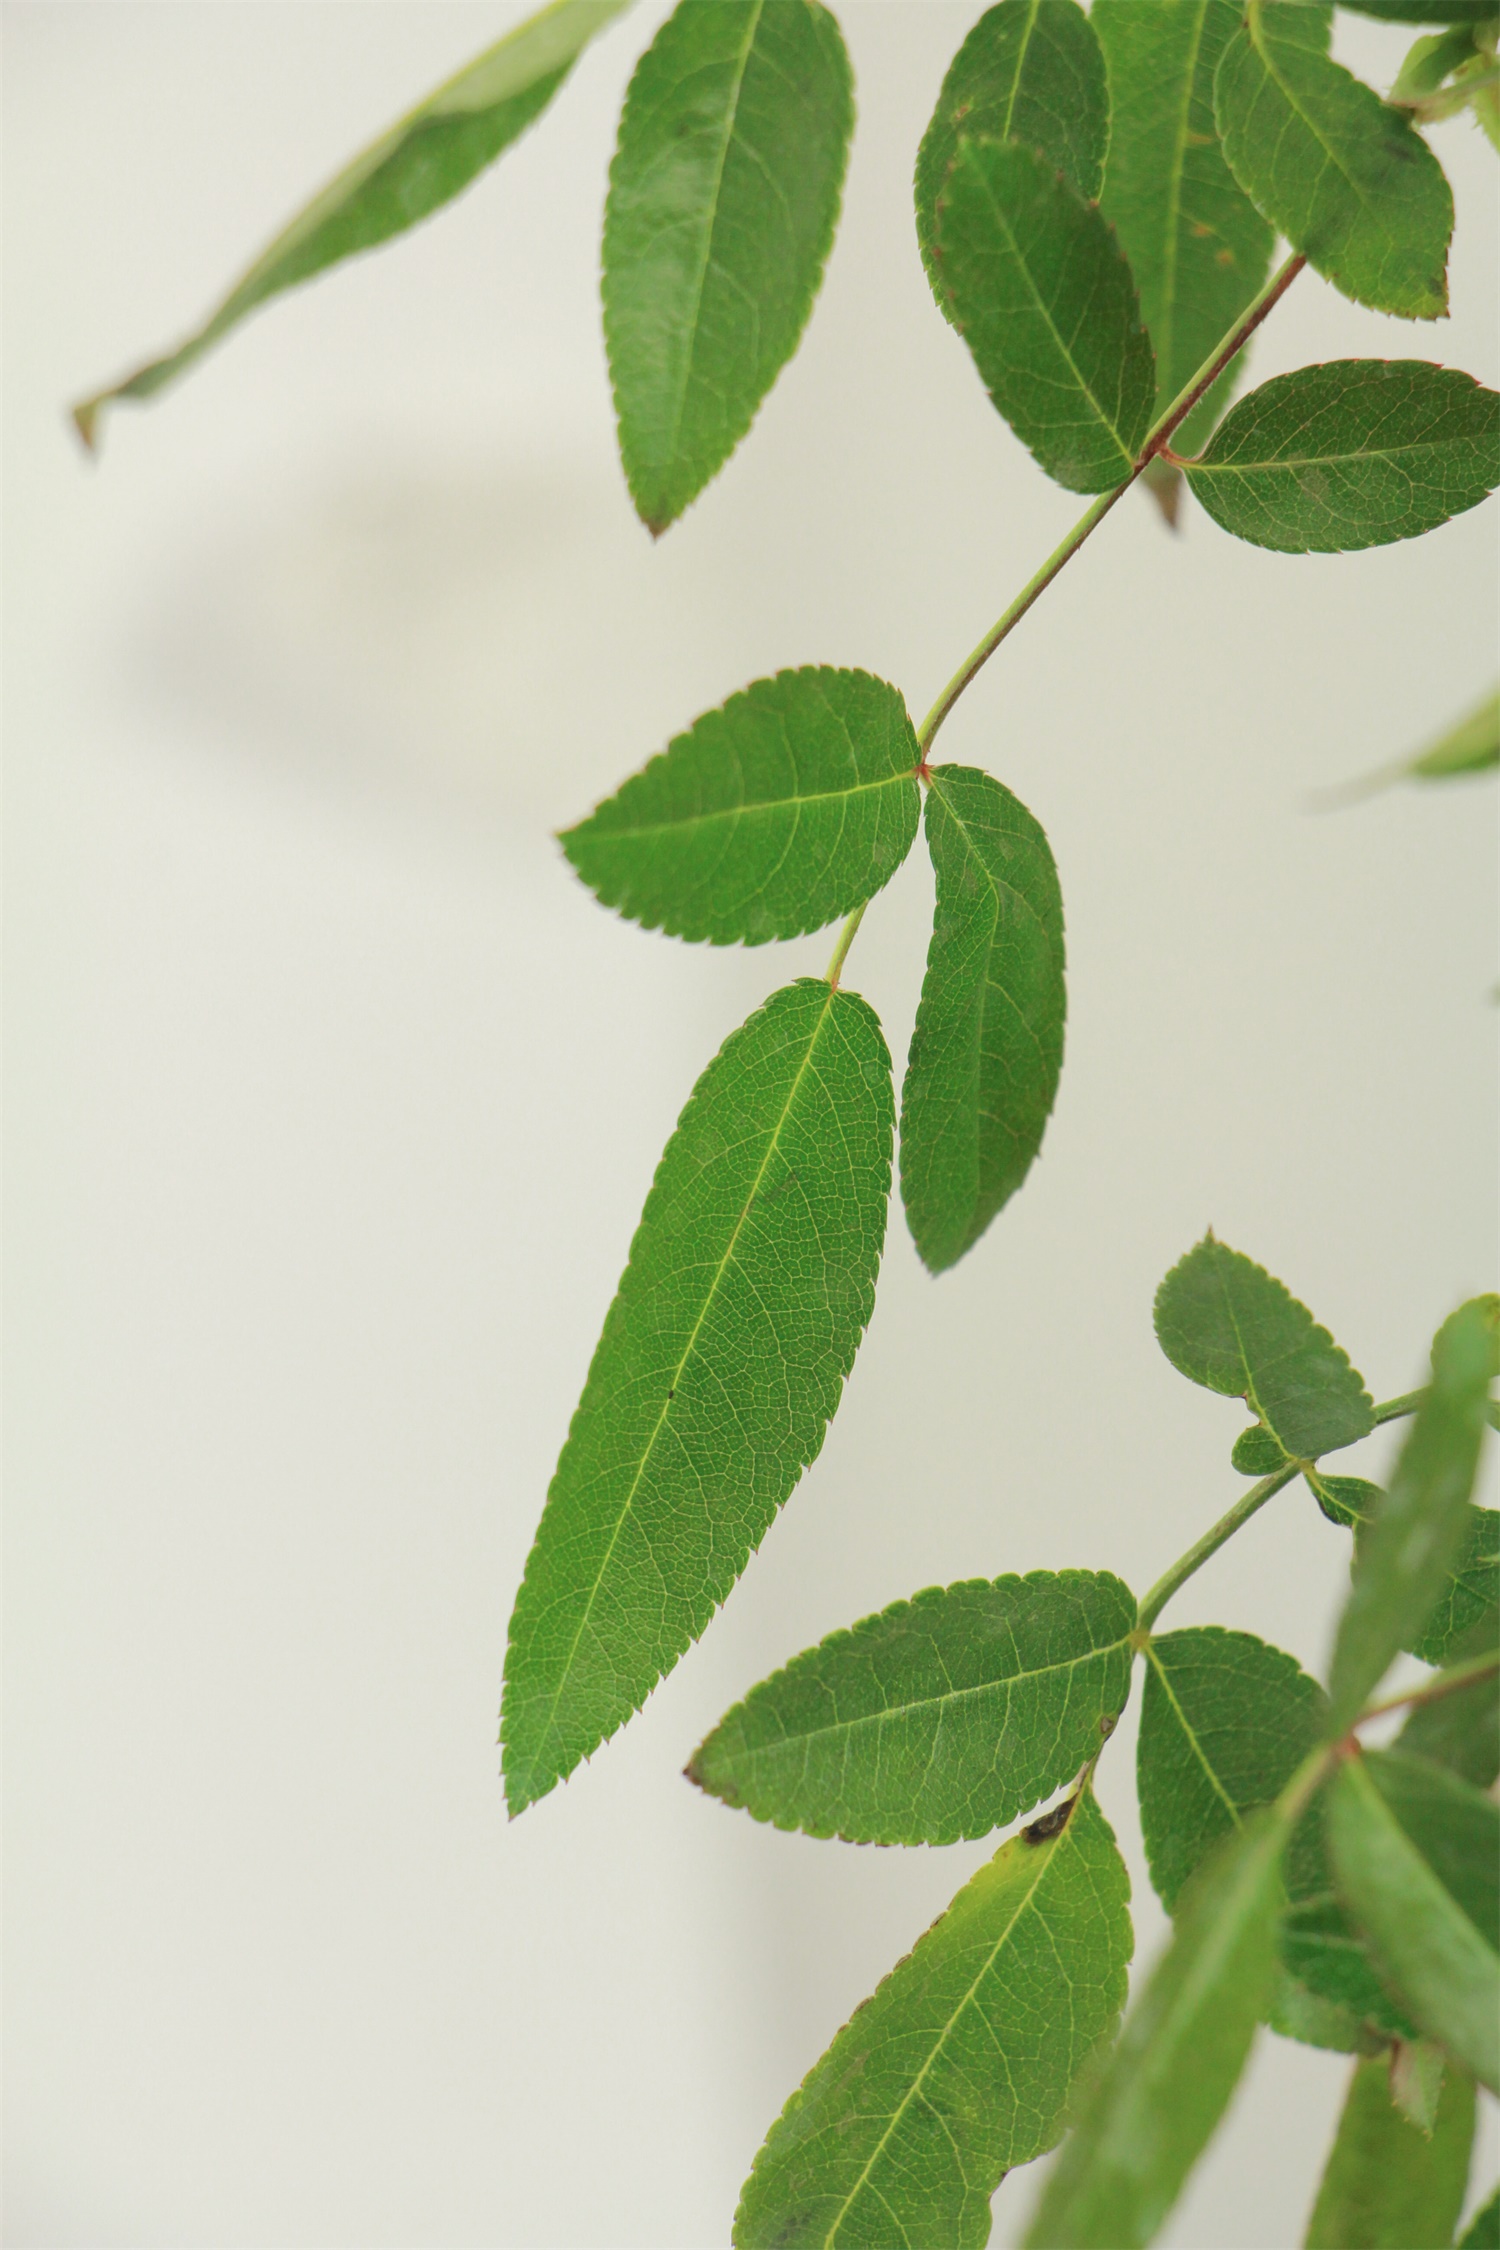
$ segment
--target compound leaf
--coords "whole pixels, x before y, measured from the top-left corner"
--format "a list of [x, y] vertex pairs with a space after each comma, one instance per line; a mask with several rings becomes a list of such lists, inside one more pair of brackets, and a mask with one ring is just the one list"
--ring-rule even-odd
[[604, 326], [625, 474], [638, 514], [656, 535], [679, 516], [733, 452], [801, 337], [834, 235], [853, 120], [852, 73], [834, 17], [812, 0], [682, 0], [638, 64], [627, 94], [607, 199], [603, 244]]
[[1500, 2190], [1497, 2191], [1476, 2215], [1461, 2240], [1457, 2250], [1500, 2250]]
[[1452, 194], [1437, 158], [1408, 120], [1323, 52], [1325, 13], [1294, 0], [1252, 0], [1243, 26], [1223, 52], [1215, 82], [1215, 108], [1226, 159], [1245, 192], [1309, 262], [1347, 296], [1374, 309], [1415, 318], [1440, 317], [1447, 309], [1446, 260], [1453, 223]]
[[[1500, 1672], [1498, 1668], [1461, 1687], [1414, 1707], [1397, 1739], [1396, 1749], [1450, 1769], [1477, 1788], [1488, 1789], [1500, 1775]], [[1453, 1645], [1448, 1655], [1455, 1666], [1500, 1651], [1500, 1609], [1492, 1605]]]
[[1463, 2206], [1476, 2117], [1473, 2083], [1465, 2074], [1449, 2070], [1445, 2075], [1430, 2133], [1409, 2122], [1392, 2099], [1389, 2064], [1382, 2056], [1357, 2060], [1305, 2238], [1305, 2250], [1409, 2250], [1412, 2244], [1448, 2245]]
[[901, 1187], [909, 1224], [920, 1255], [933, 1273], [951, 1266], [973, 1245], [1021, 1184], [1037, 1154], [1056, 1095], [1062, 1060], [1065, 1012], [1063, 911], [1056, 869], [1045, 835], [1031, 813], [997, 781], [977, 769], [945, 765], [931, 770], [924, 818], [936, 879], [935, 919], [901, 1102]]
[[1173, 1937], [1127, 2017], [1120, 2040], [1081, 2104], [1075, 2127], [1050, 2177], [1025, 2242], [1028, 2250], [1133, 2250], [1152, 2241], [1235, 2089], [1273, 1984], [1285, 1819], [1268, 1808], [1254, 1815], [1212, 1854], [1183, 1898]]
[[991, 2196], [1005, 2172], [1055, 2145], [1078, 2070], [1120, 2014], [1131, 1947], [1128, 1877], [1111, 1831], [1086, 1787], [1058, 1822], [1053, 1816], [1008, 1841], [842, 2030], [772, 2127], [743, 2192], [732, 2237], [739, 2250], [909, 2250], [918, 2245], [973, 2250], [988, 2241]]
[[624, 1721], [707, 1623], [821, 1443], [871, 1310], [889, 1189], [893, 1112], [889, 1058], [875, 1013], [857, 995], [805, 978], [777, 992], [732, 1035], [698, 1082], [662, 1158], [548, 1496], [511, 1623], [502, 1729], [506, 1794], [513, 1814], [545, 1793]]
[[1373, 1427], [1373, 1406], [1361, 1379], [1342, 1350], [1282, 1283], [1245, 1256], [1217, 1240], [1211, 1232], [1171, 1269], [1157, 1291], [1154, 1310], [1156, 1334], [1165, 1354], [1183, 1375], [1217, 1392], [1243, 1398], [1287, 1455], [1305, 1459], [1355, 1442]]
[[1174, 1911], [1183, 1887], [1214, 1846], [1256, 1808], [1273, 1801], [1321, 1734], [1325, 1704], [1323, 1693], [1290, 1656], [1249, 1634], [1205, 1626], [1163, 1635], [1148, 1641], [1137, 1767], [1142, 1829], [1153, 1882], [1168, 1912]]
[[[1096, 0], [1091, 19], [1103, 47], [1108, 71], [1111, 131], [1101, 207], [1128, 256], [1156, 357], [1158, 414], [1189, 384], [1260, 288], [1269, 268], [1274, 231], [1244, 193], [1225, 162], [1213, 111], [1213, 82], [1220, 56], [1242, 21], [1241, 0], [1157, 0], [1145, 8], [1136, 0]], [[1237, 379], [1239, 360], [1224, 373], [1173, 436], [1178, 451], [1191, 451], [1206, 436]]]
[[1486, 1403], [1497, 1363], [1497, 1298], [1483, 1298], [1460, 1307], [1439, 1330], [1432, 1349], [1433, 1380], [1398, 1459], [1389, 1490], [1357, 1546], [1352, 1589], [1339, 1624], [1330, 1676], [1331, 1726], [1336, 1733], [1347, 1727], [1398, 1651], [1418, 1642], [1447, 1585], [1466, 1536], [1469, 1501], [1486, 1424]]
[[1500, 480], [1500, 397], [1465, 374], [1417, 361], [1345, 361], [1304, 368], [1272, 379], [1235, 406], [1187, 474], [1194, 495], [1222, 528], [1251, 543], [1288, 553], [1352, 551], [1421, 535], [1482, 501]]
[[1137, 1604], [1123, 1583], [1109, 1574], [1066, 1570], [980, 1580], [925, 1591], [828, 1638], [751, 1691], [699, 1748], [686, 1772], [701, 1788], [780, 1827], [859, 1842], [943, 1844], [988, 1834], [1052, 1792], [1094, 1757], [1127, 1699]]
[[936, 258], [939, 287], [996, 407], [1050, 475], [1071, 491], [1103, 492], [1128, 478], [1148, 429], [1157, 386], [1151, 344], [1140, 318], [1131, 272], [1108, 224], [1044, 159], [1023, 146], [963, 137], [937, 202]]
[[759, 681], [704, 715], [561, 840], [570, 862], [603, 902], [648, 928], [695, 940], [756, 943], [810, 932], [846, 913], [885, 885], [908, 851], [917, 829], [919, 747], [899, 691], [862, 671], [808, 666]]
[[1110, 134], [1110, 103], [1096, 27], [1075, 0], [999, 0], [976, 22], [950, 65], [917, 156], [914, 189], [919, 247], [940, 308], [949, 311], [940, 278], [936, 250], [936, 205], [963, 135], [1030, 147], [1086, 201], [1098, 200]]
[[1452, 1773], [1398, 1753], [1374, 1752], [1344, 1760], [1329, 1792], [1328, 1829], [1332, 1861], [1341, 1896], [1364, 1932], [1372, 1954], [1421, 2029], [1494, 2092], [1500, 2084], [1500, 1809]]
[[74, 418], [86, 443], [92, 445], [100, 411], [115, 399], [145, 399], [177, 378], [243, 319], [267, 300], [350, 256], [393, 238], [453, 198], [513, 142], [550, 102], [583, 48], [630, 0], [554, 0], [454, 75], [370, 145], [303, 209], [263, 252], [201, 328], [174, 350], [74, 408]]

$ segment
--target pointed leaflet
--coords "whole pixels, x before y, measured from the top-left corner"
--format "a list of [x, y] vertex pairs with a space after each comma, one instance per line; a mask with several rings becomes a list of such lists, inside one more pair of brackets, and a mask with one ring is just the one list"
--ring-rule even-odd
[[870, 1313], [885, 1222], [893, 1125], [889, 1059], [875, 1014], [857, 995], [804, 979], [774, 994], [727, 1042], [698, 1082], [662, 1158], [551, 1487], [511, 1623], [502, 1728], [506, 1793], [512, 1813], [541, 1796], [626, 1720], [709, 1620], [821, 1442]]
[[914, 184], [918, 243], [939, 307], [948, 314], [936, 253], [936, 205], [962, 136], [1015, 143], [1032, 149], [1087, 202], [1098, 199], [1110, 132], [1110, 110], [1103, 58], [1093, 24], [1075, 0], [1000, 0], [978, 19], [952, 61], [918, 153]]
[[[1238, 186], [1223, 157], [1213, 111], [1213, 79], [1221, 53], [1240, 25], [1244, 9], [1238, 0], [1096, 0], [1091, 19], [1103, 47], [1109, 78], [1111, 132], [1101, 207], [1128, 256], [1157, 363], [1157, 412], [1163, 411], [1190, 383], [1261, 287], [1268, 270], [1274, 232]], [[1173, 435], [1178, 451], [1192, 451], [1211, 428], [1237, 377], [1232, 366]]]
[[1273, 1801], [1321, 1734], [1325, 1703], [1323, 1693], [1289, 1655], [1250, 1635], [1209, 1626], [1166, 1634], [1148, 1641], [1137, 1764], [1142, 1830], [1153, 1882], [1168, 1912], [1174, 1911], [1182, 1888], [1215, 1845], [1257, 1807]]
[[853, 119], [851, 70], [837, 23], [815, 0], [682, 0], [637, 66], [625, 101], [605, 214], [602, 279], [605, 333], [626, 479], [641, 519], [657, 534], [678, 517], [730, 456], [800, 338], [833, 240]]
[[1487, 694], [1468, 716], [1402, 769], [1413, 779], [1444, 779], [1500, 766], [1500, 689]]
[[86, 443], [92, 445], [99, 412], [116, 398], [145, 399], [177, 378], [232, 328], [266, 300], [344, 259], [394, 237], [454, 197], [511, 144], [547, 105], [584, 47], [630, 0], [554, 0], [452, 77], [370, 145], [303, 209], [264, 251], [202, 327], [180, 346], [75, 408], [75, 419]]
[[[1500, 1513], [1470, 1504], [1463, 1518], [1463, 1530], [1432, 1607], [1413, 1623], [1401, 1647], [1432, 1665], [1450, 1662], [1458, 1640], [1500, 1596]], [[1366, 1479], [1333, 1476], [1313, 1468], [1306, 1476], [1325, 1516], [1354, 1530], [1357, 1542], [1364, 1539], [1387, 1495]]]
[[989, 2239], [990, 2198], [1006, 2170], [1029, 2161], [1056, 2143], [1076, 2074], [1097, 2042], [1111, 2030], [1124, 2000], [1131, 1941], [1128, 1877], [1110, 1829], [1086, 1787], [1061, 1823], [1049, 1819], [1011, 1839], [965, 1886], [949, 1908], [842, 2030], [772, 2127], [743, 2191], [732, 2240], [743, 2250], [911, 2250], [916, 2244], [975, 2250]]
[[1129, 268], [1106, 221], [1038, 156], [1019, 145], [963, 138], [936, 206], [938, 283], [995, 405], [1047, 472], [1070, 491], [1104, 492], [1129, 476], [1149, 426], [1156, 385], [1151, 346], [1141, 321]]
[[1279, 1812], [1261, 1811], [1210, 1857], [1183, 1901], [1173, 1937], [1127, 2017], [1120, 2040], [1086, 2095], [1025, 2240], [1027, 2250], [1135, 2250], [1153, 2239], [1230, 2099], [1244, 2065], [1274, 1977], [1276, 1919], [1281, 1900], [1279, 1864], [1288, 1822]]
[[[1489, 1788], [1500, 1775], [1500, 1671], [1499, 1667], [1462, 1687], [1415, 1706], [1397, 1738], [1396, 1749], [1451, 1769], [1479, 1789]], [[1500, 1608], [1492, 1607], [1454, 1645], [1450, 1655], [1455, 1666], [1500, 1651]]]
[[1412, 2244], [1448, 2245], [1463, 2205], [1474, 2130], [1475, 2104], [1473, 2082], [1460, 2072], [1447, 2071], [1430, 2135], [1408, 2121], [1392, 2100], [1389, 2063], [1381, 2056], [1357, 2061], [1304, 2242], [1306, 2250], [1409, 2250]]
[[1438, 318], [1447, 308], [1446, 259], [1453, 222], [1452, 196], [1438, 160], [1409, 122], [1311, 42], [1308, 33], [1325, 15], [1293, 0], [1251, 0], [1244, 25], [1224, 51], [1215, 82], [1216, 115], [1227, 161], [1245, 192], [1312, 265], [1346, 295], [1371, 308], [1409, 317]]
[[1056, 870], [1044, 833], [1033, 817], [1004, 786], [977, 769], [943, 765], [931, 770], [924, 823], [937, 881], [934, 926], [903, 1092], [901, 1127], [901, 1188], [911, 1229], [922, 1259], [934, 1273], [950, 1266], [970, 1248], [1022, 1182], [1037, 1152], [1055, 1099], [1062, 1058], [1065, 1009], [1063, 912]]
[[703, 1743], [686, 1771], [708, 1792], [780, 1827], [862, 1842], [943, 1844], [987, 1834], [1052, 1793], [1094, 1757], [1127, 1699], [1137, 1603], [1111, 1574], [1065, 1570], [933, 1588], [829, 1637], [751, 1691]]
[[603, 901], [644, 926], [695, 940], [756, 943], [810, 932], [847, 913], [885, 884], [907, 853], [917, 829], [919, 747], [899, 691], [862, 671], [807, 666], [760, 680], [699, 720], [560, 841], [575, 869]]
[[1345, 361], [1305, 368], [1270, 380], [1233, 408], [1187, 476], [1195, 496], [1222, 528], [1254, 544], [1289, 553], [1352, 551], [1421, 535], [1482, 501], [1500, 480], [1500, 397], [1461, 372], [1414, 361]]
[[1373, 1407], [1362, 1381], [1341, 1349], [1278, 1279], [1209, 1234], [1168, 1273], [1157, 1291], [1154, 1309], [1155, 1332], [1166, 1356], [1188, 1378], [1222, 1394], [1243, 1397], [1289, 1457], [1306, 1458], [1355, 1442], [1373, 1427]]
[[1497, 2191], [1475, 2216], [1470, 2226], [1461, 2239], [1458, 2250], [1500, 2250], [1500, 2191]]
[[1339, 1888], [1382, 1970], [1421, 2029], [1493, 2091], [1500, 2087], [1500, 1813], [1486, 1797], [1449, 1773], [1393, 1752], [1346, 1758], [1329, 1792], [1329, 1840]]
[[1241, 1473], [1256, 1478], [1274, 1474], [1286, 1465], [1287, 1457], [1278, 1442], [1262, 1424], [1254, 1423], [1240, 1433], [1231, 1449], [1231, 1465]]
[[1339, 1624], [1330, 1677], [1333, 1731], [1347, 1727], [1396, 1654], [1419, 1634], [1443, 1592], [1465, 1536], [1468, 1504], [1486, 1423], [1485, 1407], [1497, 1360], [1496, 1320], [1500, 1299], [1475, 1299], [1458, 1310], [1437, 1333], [1432, 1350], [1433, 1381], [1398, 1460], [1388, 1493], [1358, 1548], [1352, 1590]]

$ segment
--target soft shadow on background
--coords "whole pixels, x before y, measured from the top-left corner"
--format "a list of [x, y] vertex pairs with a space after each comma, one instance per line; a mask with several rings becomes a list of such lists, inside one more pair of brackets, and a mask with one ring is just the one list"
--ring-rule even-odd
[[[64, 403], [187, 327], [288, 212], [375, 129], [512, 20], [501, 5], [21, 4], [6, 11], [10, 1291], [8, 2241], [20, 2245], [704, 2245], [724, 2242], [739, 2182], [771, 2116], [837, 2027], [991, 1847], [880, 1853], [776, 1834], [695, 1795], [679, 1768], [727, 1703], [807, 1641], [925, 1583], [1046, 1566], [1106, 1566], [1143, 1585], [1230, 1500], [1233, 1409], [1182, 1383], [1151, 1339], [1154, 1283], [1209, 1222], [1302, 1293], [1384, 1396], [1419, 1380], [1426, 1337], [1454, 1301], [1494, 1282], [1493, 790], [1465, 785], [1313, 815], [1313, 791], [1397, 757], [1464, 710], [1494, 670], [1494, 505], [1411, 546], [1293, 561], [1236, 544], [1194, 513], [1174, 540], [1143, 498], [1125, 504], [962, 705], [943, 748], [999, 772], [1049, 828], [1070, 916], [1069, 1058], [1042, 1163], [978, 1251], [934, 1285], [894, 1216], [876, 1317], [826, 1448], [718, 1621], [631, 1727], [551, 1799], [508, 1826], [493, 1743], [505, 1624], [551, 1469], [656, 1159], [695, 1074], [758, 998], [826, 957], [827, 939], [757, 953], [693, 950], [614, 922], [570, 878], [550, 835], [735, 686], [787, 663], [859, 662], [899, 683], [917, 712], [1076, 513], [1002, 426], [926, 292], [909, 220], [909, 169], [945, 65], [978, 8], [844, 0], [861, 108], [842, 230], [808, 337], [731, 467], [657, 548], [633, 521], [615, 460], [595, 298], [599, 213], [622, 86], [663, 7], [642, 7], [591, 49], [551, 115], [458, 205], [406, 240], [273, 307], [151, 410], [121, 409], [90, 466], [63, 425]], [[1164, 2239], [1182, 2250], [1257, 2250], [1298, 2241], [1347, 2066], [1266, 2037], [1230, 2120]], [[1306, 275], [1255, 346], [1260, 374], [1339, 354], [1435, 357], [1496, 380], [1494, 158], [1465, 124], [1440, 134], [1460, 210], [1451, 321], [1420, 328], [1361, 312]], [[1291, 1491], [1187, 1590], [1171, 1616], [1256, 1629], [1320, 1668], [1348, 1545]], [[850, 970], [902, 1053], [915, 1003], [931, 895], [918, 855], [869, 916]], [[1134, 1842], [1128, 1720], [1100, 1778], [1131, 1857], [1144, 1958], [1163, 1930]], [[1344, 56], [1384, 84], [1411, 34], [1340, 21]], [[1023, 2227], [1035, 2174], [1001, 2189], [995, 2241]]]

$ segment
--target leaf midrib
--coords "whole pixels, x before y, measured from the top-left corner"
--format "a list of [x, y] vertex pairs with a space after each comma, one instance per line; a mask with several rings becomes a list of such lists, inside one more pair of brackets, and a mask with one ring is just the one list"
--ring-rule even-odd
[[1170, 396], [1176, 395], [1172, 350], [1175, 323], [1177, 272], [1179, 261], [1182, 187], [1192, 101], [1201, 52], [1209, 0], [1199, 0], [1197, 19], [1192, 38], [1190, 59], [1184, 78], [1184, 90], [1169, 180], [1168, 218], [1162, 300], [1164, 337], [1157, 351], [1163, 387], [1171, 379], [1174, 386]]
[[1242, 1812], [1228, 1793], [1211, 1763], [1195, 1730], [1185, 1714], [1154, 1642], [1147, 1639], [1145, 1652], [1167, 1697], [1184, 1735], [1216, 1794], [1229, 1812], [1236, 1830], [1243, 1825]]
[[1463, 432], [1454, 437], [1413, 440], [1402, 444], [1399, 448], [1375, 447], [1347, 453], [1279, 457], [1246, 462], [1228, 459], [1190, 463], [1190, 475], [1232, 474], [1242, 476], [1312, 468], [1341, 467], [1360, 462], [1383, 461], [1398, 465], [1403, 455], [1446, 450], [1462, 442], [1482, 442], [1486, 432]]
[[775, 798], [752, 800], [675, 820], [662, 820], [617, 826], [596, 826], [593, 820], [583, 824], [572, 834], [583, 835], [592, 830], [596, 840], [632, 839], [662, 834], [677, 834], [714, 823], [741, 820], [757, 814], [768, 815], [825, 803], [843, 803], [860, 795], [910, 785], [913, 780], [913, 769], [903, 768], [878, 780], [858, 783], [846, 789], [827, 790]]
[[[1387, 243], [1398, 246], [1379, 210], [1344, 166], [1334, 148], [1301, 104], [1288, 81], [1278, 74], [1272, 63], [1270, 49], [1275, 44], [1266, 28], [1260, 6], [1252, 5], [1245, 32], [1259, 55], [1267, 75], [1283, 96], [1288, 106], [1323, 152], [1328, 162], [1345, 181], [1364, 213], [1372, 220]], [[1319, 59], [1357, 85], [1357, 81], [1329, 56], [1320, 55]], [[1314, 50], [1288, 47], [1288, 51], [1304, 54]]]

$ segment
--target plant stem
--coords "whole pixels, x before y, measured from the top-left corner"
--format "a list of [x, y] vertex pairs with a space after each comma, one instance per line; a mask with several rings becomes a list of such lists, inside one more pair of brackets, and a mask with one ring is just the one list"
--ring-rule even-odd
[[1458, 1692], [1479, 1680], [1500, 1670], [1500, 1651], [1492, 1651], [1453, 1666], [1413, 1688], [1364, 1709], [1351, 1724], [1356, 1729], [1374, 1718], [1404, 1707], [1424, 1705]]
[[1168, 1601], [1193, 1574], [1280, 1490], [1301, 1473], [1303, 1463], [1292, 1461], [1257, 1483], [1156, 1582], [1139, 1606], [1136, 1631], [1148, 1631]]
[[845, 923], [826, 973], [826, 982], [832, 987], [837, 987], [841, 970], [869, 903], [868, 898], [852, 911]]
[[1375, 1407], [1372, 1421], [1377, 1425], [1417, 1412], [1427, 1399], [1428, 1389], [1425, 1387], [1396, 1397]]

